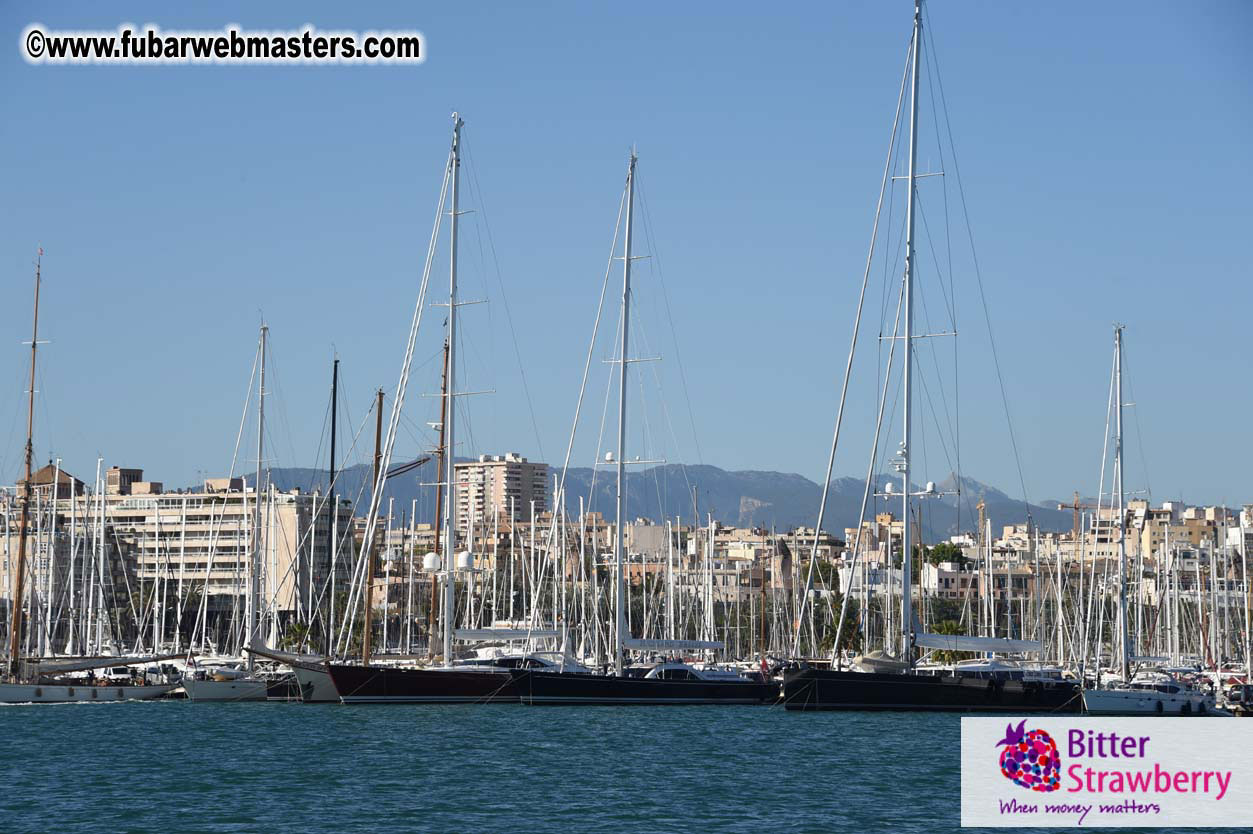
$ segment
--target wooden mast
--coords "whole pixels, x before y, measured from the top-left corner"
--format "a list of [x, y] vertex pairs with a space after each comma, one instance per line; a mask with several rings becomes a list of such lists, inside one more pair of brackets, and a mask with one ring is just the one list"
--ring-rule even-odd
[[10, 653], [11, 674], [17, 679], [20, 672], [19, 652], [21, 643], [27, 536], [29, 523], [29, 503], [32, 484], [34, 394], [38, 325], [38, 317], [42, 247], [38, 251], [36, 266], [33, 326], [31, 345], [30, 382], [28, 405], [27, 436], [24, 455], [25, 463], [24, 486], [21, 499], [18, 556], [14, 590], [10, 604]]
[[[362, 665], [369, 665], [371, 653], [372, 612], [374, 567], [374, 548], [373, 535], [366, 543], [366, 561], [364, 573], [364, 615], [362, 653]], [[380, 484], [380, 478], [382, 427], [382, 416], [384, 392], [381, 388], [377, 390], [376, 415], [376, 437], [373, 464], [373, 489], [378, 492]], [[381, 495], [376, 500], [376, 504], [381, 504]]]
[[[440, 542], [442, 510], [444, 493], [444, 460], [445, 424], [447, 416], [447, 385], [449, 350], [449, 343], [445, 339], [443, 355], [443, 366], [441, 382], [439, 436], [437, 451], [436, 500], [433, 520], [434, 532], [434, 553], [440, 553]], [[428, 625], [428, 657], [433, 658], [435, 654], [436, 611], [438, 603], [438, 582], [432, 577]], [[511, 537], [513, 528], [511, 523]]]
[[[327, 518], [326, 540], [327, 544], [326, 558], [331, 577], [337, 568], [334, 559], [336, 545], [336, 522], [338, 507], [335, 493], [336, 471], [337, 402], [339, 358], [333, 358], [331, 397], [330, 434], [327, 500], [330, 511]], [[335, 605], [333, 592], [328, 601], [331, 613]], [[332, 613], [322, 625], [329, 630]]]

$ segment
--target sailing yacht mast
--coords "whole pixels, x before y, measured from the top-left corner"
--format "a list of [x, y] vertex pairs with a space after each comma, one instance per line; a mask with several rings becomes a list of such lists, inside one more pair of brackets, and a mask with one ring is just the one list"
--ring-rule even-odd
[[[262, 324], [260, 330], [260, 359], [259, 368], [257, 442], [257, 465], [254, 486], [253, 519], [253, 546], [248, 581], [248, 595], [247, 606], [248, 612], [246, 645], [250, 645], [259, 630], [259, 572], [261, 564], [261, 515], [263, 455], [265, 380], [265, 368], [268, 325]], [[248, 653], [248, 669], [251, 673], [255, 666], [255, 655]]]
[[[434, 553], [440, 553], [441, 516], [443, 501], [445, 459], [444, 455], [445, 429], [447, 417], [447, 392], [449, 345], [446, 339], [443, 349], [443, 366], [441, 378], [439, 437], [438, 448], [435, 453], [437, 458], [436, 486], [436, 498], [434, 512]], [[430, 606], [428, 614], [428, 657], [433, 658], [435, 653], [435, 643], [434, 639], [438, 601], [438, 590], [434, 579], [432, 579]], [[511, 512], [511, 548], [513, 538], [516, 534], [516, 526]], [[512, 607], [512, 595], [510, 601]]]
[[25, 572], [33, 455], [33, 414], [34, 408], [36, 356], [37, 346], [39, 293], [41, 280], [41, 265], [42, 247], [38, 251], [36, 266], [33, 329], [31, 344], [30, 379], [28, 407], [27, 436], [24, 457], [25, 464], [24, 485], [20, 510], [20, 521], [16, 576], [13, 595], [11, 599], [9, 656], [12, 675], [16, 678], [20, 672], [19, 650], [21, 645]]
[[[330, 435], [327, 495], [324, 505], [329, 507], [330, 511], [327, 517], [326, 557], [329, 569], [332, 592], [328, 601], [328, 616], [323, 625], [328, 635], [328, 652], [330, 635], [333, 631], [334, 584], [334, 574], [337, 568], [335, 559], [336, 541], [336, 526], [334, 521], [337, 517], [338, 505], [335, 493], [336, 477], [337, 402], [338, 388], [338, 374], [339, 358], [333, 358], [331, 395]], [[312, 579], [310, 583], [311, 593], [313, 584]], [[312, 564], [312, 544], [310, 551]]]
[[1125, 490], [1123, 478], [1123, 402], [1122, 369], [1122, 325], [1115, 325], [1115, 367], [1117, 406], [1116, 419], [1115, 462], [1118, 488], [1119, 579], [1119, 601], [1118, 612], [1121, 655], [1120, 660], [1120, 672], [1124, 683], [1130, 683], [1127, 596], [1127, 569], [1125, 515], [1124, 503], [1125, 497]]
[[445, 479], [444, 492], [445, 501], [444, 516], [444, 561], [443, 648], [445, 666], [451, 666], [455, 595], [455, 513], [456, 501], [453, 451], [455, 447], [455, 391], [456, 363], [457, 269], [459, 204], [460, 136], [463, 120], [455, 112], [453, 116], [454, 126], [450, 164], [452, 168], [450, 226], [450, 254], [449, 306], [447, 332], [447, 385], [444, 408], [445, 414], [443, 462]]
[[908, 184], [906, 219], [904, 312], [905, 316], [903, 392], [904, 405], [903, 432], [899, 469], [902, 477], [902, 587], [900, 624], [901, 630], [900, 656], [913, 669], [912, 639], [913, 627], [911, 581], [912, 570], [910, 500], [910, 464], [912, 424], [912, 342], [913, 306], [912, 302], [915, 266], [915, 190], [919, 73], [922, 29], [921, 0], [915, 0], [912, 56]]
[[624, 479], [626, 420], [626, 408], [630, 298], [631, 239], [633, 213], [634, 177], [637, 158], [633, 150], [630, 155], [627, 182], [628, 193], [624, 245], [624, 264], [621, 318], [619, 416], [616, 467], [617, 484], [615, 530], [615, 574], [616, 584], [615, 637], [615, 674], [621, 677], [624, 673], [624, 646], [626, 625], [624, 561], [624, 539], [623, 522], [625, 514], [625, 483]]
[[[375, 537], [373, 529], [364, 546], [365, 553], [364, 566], [362, 650], [362, 665], [368, 667], [372, 652], [373, 617], [373, 596], [375, 551], [374, 547]], [[382, 494], [380, 478], [382, 454], [382, 416], [384, 396], [383, 388], [376, 390], [376, 402], [375, 406], [376, 428], [372, 486], [376, 508], [381, 508]], [[391, 520], [389, 507], [388, 528], [390, 529]]]

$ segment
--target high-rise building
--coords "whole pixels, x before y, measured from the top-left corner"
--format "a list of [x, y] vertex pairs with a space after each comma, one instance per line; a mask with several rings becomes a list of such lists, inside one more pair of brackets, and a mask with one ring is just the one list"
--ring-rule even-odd
[[531, 512], [531, 502], [534, 501], [534, 512], [537, 517], [548, 510], [548, 466], [544, 463], [530, 461], [516, 453], [510, 452], [503, 455], [480, 455], [477, 461], [457, 463], [454, 470], [456, 485], [456, 527], [460, 535], [467, 536], [472, 520], [476, 525], [491, 524], [498, 514], [501, 519], [528, 520]]

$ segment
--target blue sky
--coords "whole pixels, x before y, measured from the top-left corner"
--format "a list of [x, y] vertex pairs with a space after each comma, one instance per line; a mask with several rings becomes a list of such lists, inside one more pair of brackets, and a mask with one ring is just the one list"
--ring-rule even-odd
[[[463, 453], [516, 450], [557, 464], [564, 450], [630, 147], [637, 145], [654, 258], [640, 262], [640, 324], [660, 362], [660, 390], [638, 402], [640, 449], [673, 460], [821, 476], [908, 35], [910, 3], [758, 4], [275, 4], [9, 3], [0, 8], [1, 165], [0, 264], [5, 290], [0, 310], [0, 478], [19, 477], [33, 251], [45, 247], [36, 451], [90, 481], [97, 455], [176, 486], [228, 468], [263, 310], [275, 347], [271, 462], [307, 466], [319, 459], [333, 351], [341, 357], [347, 412], [359, 424], [375, 387], [394, 388], [456, 108], [463, 114], [475, 191], [463, 252], [465, 295], [493, 301], [464, 311], [466, 388], [496, 390], [472, 402]], [[1007, 3], [932, 1], [927, 10], [1029, 495], [1034, 501], [1097, 489], [1113, 320], [1126, 322], [1130, 389], [1128, 487], [1198, 502], [1253, 501], [1250, 414], [1249, 136], [1253, 133], [1253, 60], [1242, 39], [1253, 27], [1253, 6], [1243, 2]], [[124, 22], [178, 28], [420, 29], [428, 42], [423, 66], [28, 66], [17, 51], [21, 30], [33, 21], [52, 29], [111, 29]], [[958, 294], [962, 469], [1013, 494], [1020, 491], [977, 291]], [[856, 381], [837, 475], [864, 472], [874, 381], [873, 361]], [[437, 390], [438, 312], [426, 318], [411, 391]], [[417, 453], [434, 403], [414, 396], [396, 457]], [[604, 365], [597, 380], [575, 462], [591, 461], [604, 393]], [[928, 207], [957, 194], [953, 170], [921, 187]], [[527, 373], [530, 406], [519, 377], [509, 317]], [[924, 477], [942, 479], [948, 467], [933, 453]], [[919, 166], [939, 167], [924, 142]], [[968, 269], [954, 283], [974, 287]]]

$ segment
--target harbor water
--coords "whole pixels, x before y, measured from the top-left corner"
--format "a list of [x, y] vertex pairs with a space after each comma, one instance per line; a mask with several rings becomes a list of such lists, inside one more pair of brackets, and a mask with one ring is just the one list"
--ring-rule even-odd
[[935, 832], [959, 830], [959, 716], [921, 713], [789, 713], [777, 707], [597, 708], [498, 706], [373, 706], [137, 702], [116, 704], [20, 705], [0, 707], [5, 789], [0, 794], [0, 832], [21, 832], [347, 832], [458, 831], [561, 832], [683, 831], [772, 832], [866, 831]]

